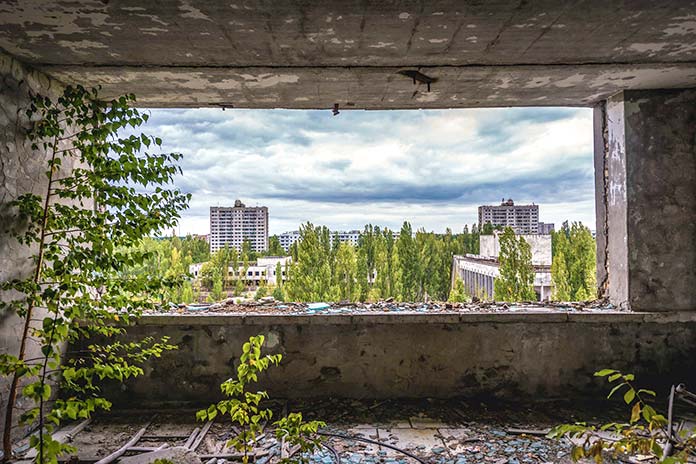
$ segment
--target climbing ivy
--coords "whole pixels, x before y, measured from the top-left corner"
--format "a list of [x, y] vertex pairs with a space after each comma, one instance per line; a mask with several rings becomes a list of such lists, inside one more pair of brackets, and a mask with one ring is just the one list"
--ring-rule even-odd
[[[72, 447], [54, 440], [49, 433], [64, 420], [89, 417], [96, 409], [109, 409], [110, 403], [100, 395], [99, 382], [105, 379], [121, 380], [144, 373], [139, 364], [174, 347], [163, 340], [146, 339], [139, 343], [93, 344], [64, 358], [63, 346], [77, 339], [97, 336], [108, 339], [124, 331], [116, 325], [128, 324], [142, 309], [153, 308], [167, 280], [146, 275], [134, 276], [126, 270], [147, 260], [148, 253], [138, 246], [144, 237], [175, 225], [180, 211], [187, 207], [189, 196], [167, 186], [181, 170], [176, 164], [181, 154], [155, 154], [161, 147], [161, 139], [144, 134], [120, 135], [124, 130], [133, 131], [148, 120], [148, 115], [133, 108], [135, 96], [130, 94], [109, 101], [99, 98], [98, 89], [87, 90], [78, 86], [67, 88], [55, 99], [36, 95], [25, 113], [32, 123], [27, 135], [33, 150], [47, 154], [45, 193], [41, 195], [25, 193], [10, 204], [16, 210], [18, 220], [8, 226], [7, 232], [22, 244], [33, 247], [33, 270], [30, 277], [0, 282], [5, 301], [0, 301], [0, 310], [13, 310], [25, 320], [18, 355], [0, 354], [0, 374], [11, 376], [4, 428], [3, 447], [6, 460], [11, 457], [11, 433], [19, 395], [33, 405], [21, 415], [20, 423], [37, 425], [39, 432], [30, 439], [39, 463], [55, 463], [61, 454], [74, 451]], [[26, 348], [31, 343], [40, 345], [40, 356], [31, 358]], [[60, 395], [56, 395], [52, 386], [60, 386]]]

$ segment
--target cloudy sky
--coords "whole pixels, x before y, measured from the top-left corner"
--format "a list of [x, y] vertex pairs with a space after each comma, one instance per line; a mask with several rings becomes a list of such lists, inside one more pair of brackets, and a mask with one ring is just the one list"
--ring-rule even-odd
[[516, 108], [430, 111], [343, 111], [335, 118], [330, 111], [207, 109], [177, 110], [153, 110], [144, 131], [163, 138], [165, 150], [183, 152], [182, 173], [175, 185], [192, 195], [190, 208], [183, 216], [178, 233], [209, 233], [208, 213], [210, 205], [231, 206], [236, 198], [247, 204], [268, 206], [271, 235], [295, 229], [304, 221], [325, 225], [335, 230], [361, 228], [368, 222], [398, 229], [405, 219], [415, 227], [442, 232], [447, 226], [456, 232], [477, 221], [477, 207], [482, 204], [498, 204], [503, 197], [540, 205], [541, 222], [581, 221], [594, 230], [594, 205], [591, 110], [563, 108]]

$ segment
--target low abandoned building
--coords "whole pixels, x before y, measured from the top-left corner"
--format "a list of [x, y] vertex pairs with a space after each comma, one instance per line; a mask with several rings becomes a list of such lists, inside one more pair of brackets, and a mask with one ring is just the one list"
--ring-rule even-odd
[[[479, 255], [469, 254], [462, 256], [457, 255], [453, 257], [451, 278], [453, 287], [457, 280], [461, 280], [468, 295], [473, 296], [485, 301], [495, 299], [494, 282], [500, 274], [499, 269], [500, 239], [496, 230], [492, 235], [481, 235], [479, 239]], [[538, 301], [546, 301], [550, 300], [553, 287], [551, 276], [552, 252], [551, 235], [520, 235], [530, 245], [532, 265], [534, 269], [534, 280], [533, 285]]]

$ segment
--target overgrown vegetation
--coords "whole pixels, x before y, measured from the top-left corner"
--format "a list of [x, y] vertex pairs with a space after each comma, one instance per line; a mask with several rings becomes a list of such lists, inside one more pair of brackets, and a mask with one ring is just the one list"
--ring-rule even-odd
[[500, 236], [499, 277], [495, 279], [494, 286], [495, 298], [500, 301], [516, 302], [521, 301], [535, 301], [536, 297], [533, 286], [535, 273], [532, 263], [531, 247], [522, 236], [517, 236], [511, 228], [507, 227]]
[[450, 291], [450, 277], [453, 254], [478, 253], [478, 230], [475, 226], [470, 234], [467, 227], [462, 234], [453, 234], [449, 229], [442, 235], [419, 230], [414, 235], [410, 224], [405, 221], [397, 237], [391, 230], [367, 225], [361, 235], [358, 245], [342, 244], [336, 239], [331, 244], [329, 228], [315, 227], [310, 222], [300, 227], [300, 239], [292, 247], [290, 251], [293, 261], [284, 290], [287, 299], [295, 301], [373, 301], [390, 298], [405, 301], [419, 301], [427, 298], [442, 301], [447, 299]]
[[635, 376], [611, 369], [604, 369], [593, 374], [598, 377], [606, 377], [613, 386], [607, 398], [611, 398], [615, 394], [622, 394], [624, 403], [631, 409], [628, 422], [613, 422], [601, 425], [589, 425], [584, 422], [561, 425], [552, 430], [549, 436], [553, 438], [560, 438], [567, 436], [575, 440], [570, 456], [575, 461], [585, 458], [592, 458], [599, 464], [603, 462], [603, 452], [609, 452], [615, 456], [637, 454], [649, 456], [663, 464], [685, 463], [696, 451], [696, 431], [685, 431], [675, 434], [671, 432], [671, 427], [666, 417], [658, 412], [649, 404], [656, 395], [654, 391], [640, 388], [635, 385]]
[[[228, 441], [227, 445], [243, 453], [243, 463], [247, 464], [250, 458], [249, 454], [253, 449], [257, 437], [272, 418], [272, 411], [260, 405], [261, 401], [269, 397], [265, 391], [249, 391], [250, 385], [258, 381], [258, 375], [273, 365], [278, 365], [282, 358], [282, 354], [264, 355], [260, 354], [266, 338], [262, 335], [250, 337], [249, 341], [244, 343], [235, 378], [231, 378], [221, 384], [221, 391], [228, 398], [196, 413], [197, 420], [213, 420], [219, 415], [228, 415], [234, 424], [239, 427], [240, 432]], [[304, 453], [314, 451], [320, 444], [320, 439], [317, 434], [318, 428], [325, 425], [322, 421], [305, 422], [301, 413], [291, 413], [273, 423], [277, 438], [299, 448], [301, 459]]]
[[570, 226], [565, 221], [560, 230], [553, 233], [552, 237], [553, 243], [553, 259], [551, 271], [554, 284], [553, 299], [559, 301], [582, 301], [595, 298], [597, 293], [596, 272], [596, 244], [589, 229], [580, 223], [575, 222]]
[[[131, 94], [107, 101], [100, 99], [96, 89], [89, 91], [79, 87], [67, 87], [58, 99], [35, 96], [25, 114], [34, 122], [27, 135], [34, 150], [49, 154], [46, 167], [47, 187], [43, 195], [23, 194], [10, 204], [17, 210], [18, 219], [7, 230], [18, 242], [34, 249], [32, 274], [26, 278], [2, 282], [3, 299], [0, 309], [14, 311], [25, 320], [18, 355], [0, 354], [0, 374], [11, 376], [4, 427], [3, 448], [6, 460], [11, 457], [11, 432], [15, 424], [18, 395], [30, 406], [21, 416], [20, 423], [36, 425], [38, 433], [31, 438], [31, 445], [37, 449], [39, 463], [56, 463], [59, 456], [75, 449], [52, 439], [50, 431], [67, 419], [85, 418], [98, 409], [108, 409], [111, 403], [100, 395], [99, 383], [106, 379], [120, 381], [143, 373], [140, 364], [174, 347], [163, 340], [146, 339], [139, 343], [91, 345], [63, 360], [63, 347], [69, 342], [96, 335], [108, 339], [124, 331], [113, 323], [127, 323], [143, 309], [154, 308], [163, 293], [174, 284], [170, 276], [146, 272], [135, 274], [128, 272], [131, 267], [143, 265], [152, 255], [141, 246], [143, 238], [174, 226], [181, 210], [187, 206], [189, 196], [166, 186], [180, 170], [176, 164], [181, 154], [154, 154], [162, 144], [159, 138], [141, 134], [119, 137], [121, 129], [133, 130], [148, 120], [148, 116], [131, 107], [136, 98]], [[38, 356], [26, 348], [31, 344], [39, 344]], [[60, 396], [54, 395], [54, 385], [60, 386]]]

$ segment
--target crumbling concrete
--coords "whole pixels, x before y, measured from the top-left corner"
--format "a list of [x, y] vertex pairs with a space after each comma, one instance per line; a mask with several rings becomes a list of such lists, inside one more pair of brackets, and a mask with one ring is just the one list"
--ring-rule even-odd
[[[31, 93], [40, 93], [51, 97], [62, 91], [62, 84], [42, 73], [29, 69], [16, 60], [0, 52], [0, 263], [0, 282], [8, 280], [25, 278], [31, 274], [33, 263], [31, 256], [36, 253], [36, 248], [23, 245], [9, 235], [8, 231], [10, 227], [21, 229], [23, 226], [16, 216], [16, 212], [9, 208], [8, 204], [22, 194], [31, 193], [45, 196], [47, 185], [46, 170], [48, 154], [31, 149], [31, 143], [25, 135], [30, 123], [24, 112], [28, 107]], [[15, 313], [0, 313], [0, 352], [17, 356], [24, 323]], [[0, 376], [0, 433], [4, 427], [5, 408], [9, 387], [9, 377]], [[40, 354], [36, 345], [30, 342], [27, 348], [27, 358], [33, 358]], [[14, 294], [0, 293], [0, 298], [6, 301], [12, 298]], [[36, 310], [34, 317], [40, 322], [42, 316], [40, 310]], [[68, 162], [62, 167], [69, 171], [72, 167]], [[22, 410], [26, 405], [20, 400], [18, 407]]]
[[[302, 2], [229, 1], [185, 2], [126, 2], [37, 0], [4, 2], [0, 10], [0, 47], [18, 58], [68, 83], [102, 84], [106, 96], [135, 92], [145, 106], [228, 106], [252, 108], [332, 108], [335, 102], [343, 109], [435, 108], [540, 105], [591, 105], [623, 89], [690, 87], [696, 85], [696, 6], [692, 1], [670, 0], [619, 5], [599, 0], [584, 1], [581, 8], [573, 3], [501, 1], [464, 3], [453, 0], [384, 2], [330, 0]], [[417, 71], [434, 81], [429, 86], [400, 73]]]
[[518, 399], [539, 396], [546, 398], [602, 394], [607, 386], [591, 376], [595, 370], [609, 367], [632, 372], [647, 385], [663, 388], [671, 382], [696, 383], [696, 313], [570, 313], [559, 311], [553, 313], [387, 314], [292, 316], [267, 315], [147, 316], [128, 330], [127, 340], [136, 340], [146, 336], [169, 336], [180, 349], [165, 354], [147, 367], [144, 376], [106, 389], [117, 405], [132, 407], [155, 404], [208, 403], [220, 398], [218, 385], [233, 374], [243, 342], [253, 335], [266, 334], [268, 352], [283, 353], [281, 367], [269, 369], [259, 387], [267, 388], [272, 397], [320, 397], [331, 396], [355, 398], [444, 397], [485, 395]]
[[598, 242], [600, 264], [606, 261], [609, 283], [609, 297], [614, 304], [637, 310], [696, 310], [696, 185], [696, 90], [627, 91], [610, 98], [606, 103], [605, 131], [595, 132], [597, 146], [605, 146], [605, 157], [596, 157], [595, 169], [604, 174], [605, 180], [598, 182], [597, 197], [607, 199], [605, 219], [598, 213], [598, 235], [603, 238], [605, 227], [608, 232], [606, 250], [600, 247], [603, 241]]

